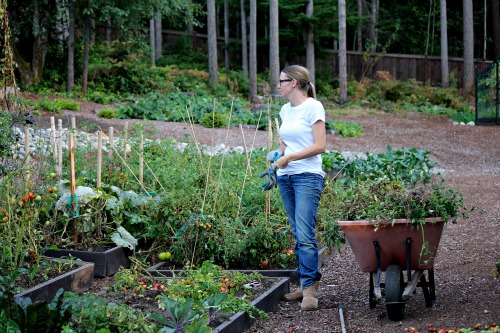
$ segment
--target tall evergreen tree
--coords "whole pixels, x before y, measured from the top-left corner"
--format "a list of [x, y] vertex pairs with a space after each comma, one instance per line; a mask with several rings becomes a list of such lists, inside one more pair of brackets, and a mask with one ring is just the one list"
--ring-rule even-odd
[[218, 67], [217, 46], [216, 15], [215, 0], [207, 0], [207, 20], [208, 42], [208, 57], [209, 81], [212, 86], [218, 84]]
[[463, 77], [463, 88], [467, 93], [471, 93], [474, 86], [474, 42], [473, 19], [473, 7], [472, 0], [463, 0], [463, 38], [464, 54]]
[[449, 77], [448, 54], [448, 49], [447, 26], [447, 11], [446, 0], [440, 0], [440, 12], [441, 40], [440, 38], [441, 44], [441, 86], [446, 89], [449, 85]]
[[270, 0], [269, 11], [269, 15], [270, 37], [269, 42], [270, 46], [269, 48], [270, 78], [271, 94], [277, 94], [277, 88], [279, 80], [280, 69], [279, 58], [279, 13], [278, 0]]

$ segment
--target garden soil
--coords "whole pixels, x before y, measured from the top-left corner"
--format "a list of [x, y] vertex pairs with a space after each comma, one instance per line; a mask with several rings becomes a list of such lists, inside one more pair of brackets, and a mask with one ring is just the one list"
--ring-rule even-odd
[[[369, 275], [360, 271], [348, 243], [332, 255], [321, 268], [323, 275], [319, 291], [319, 310], [314, 312], [301, 312], [299, 303], [280, 303], [269, 315], [269, 319], [256, 321], [248, 333], [279, 332], [343, 332], [342, 321], [346, 332], [377, 332], [390, 333], [407, 331], [408, 326], [427, 333], [427, 325], [432, 324], [437, 328], [472, 327], [478, 323], [487, 324], [500, 323], [500, 278], [494, 276], [495, 263], [500, 260], [500, 126], [469, 126], [454, 124], [445, 116], [432, 116], [419, 113], [392, 113], [363, 109], [347, 109], [335, 119], [359, 122], [363, 128], [364, 136], [352, 138], [329, 134], [327, 138], [327, 150], [380, 153], [390, 144], [394, 150], [409, 147], [432, 151], [431, 157], [445, 178], [447, 185], [463, 194], [467, 207], [477, 207], [468, 220], [460, 220], [455, 224], [448, 224], [445, 228], [434, 264], [437, 304], [432, 308], [426, 308], [421, 287], [417, 290], [406, 303], [406, 317], [400, 321], [390, 321], [383, 303], [370, 310], [368, 301], [369, 289]], [[147, 121], [146, 126], [151, 135], [158, 135], [162, 138], [171, 137], [180, 141], [195, 140], [200, 143], [213, 146], [223, 144], [229, 147], [266, 147], [269, 139], [266, 132], [236, 126], [229, 129], [209, 129], [196, 125], [155, 121]], [[82, 101], [82, 112], [65, 111], [60, 116], [65, 124], [75, 115], [78, 130], [85, 128], [94, 131], [99, 127], [106, 132], [111, 125], [120, 133], [127, 122], [130, 129], [140, 120], [101, 119], [96, 116], [96, 111], [104, 106]], [[47, 113], [39, 118], [39, 124], [49, 124]], [[339, 306], [343, 307], [343, 316], [339, 315]]]

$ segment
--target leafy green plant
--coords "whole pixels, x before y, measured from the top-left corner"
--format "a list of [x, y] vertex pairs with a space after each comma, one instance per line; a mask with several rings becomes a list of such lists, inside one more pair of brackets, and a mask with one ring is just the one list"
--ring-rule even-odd
[[116, 116], [116, 112], [114, 108], [104, 108], [98, 111], [98, 117], [103, 118], [109, 119], [117, 117]]
[[134, 332], [154, 333], [158, 332], [158, 327], [149, 321], [143, 313], [125, 304], [119, 305], [112, 303], [108, 303], [94, 294], [79, 295], [75, 293], [65, 292], [64, 304], [73, 308], [73, 316], [71, 321], [66, 329], [68, 331], [72, 329], [77, 332], [95, 332], [107, 329], [111, 332], [125, 333]]
[[62, 326], [67, 324], [71, 318], [71, 308], [68, 304], [64, 304], [63, 299], [64, 290], [62, 288], [58, 290], [53, 300], [48, 304], [45, 302], [38, 302], [32, 303], [31, 299], [26, 297], [19, 298], [15, 298], [11, 290], [0, 284], [0, 331], [5, 332], [18, 332], [22, 333], [37, 332], [43, 333], [58, 332], [62, 331]]
[[347, 137], [355, 137], [363, 135], [363, 130], [361, 125], [357, 122], [352, 122], [340, 120], [326, 120], [325, 126], [327, 130], [332, 130], [337, 131], [339, 135]]
[[46, 98], [45, 98], [41, 100], [43, 101], [38, 102], [38, 106], [45, 110], [49, 112], [56, 113], [60, 113], [62, 109], [77, 111], [81, 110], [80, 109], [80, 104], [77, 102], [73, 100], [69, 99], [60, 99], [50, 100]]
[[206, 113], [202, 118], [200, 122], [201, 125], [208, 128], [218, 128], [227, 127], [228, 119], [227, 115], [220, 113], [216, 113], [212, 114]]
[[164, 307], [171, 317], [167, 319], [161, 315], [157, 314], [150, 314], [149, 317], [164, 325], [162, 332], [169, 333], [181, 333], [185, 332], [198, 333], [208, 333], [212, 331], [207, 325], [208, 323], [208, 317], [195, 311], [192, 311], [193, 299], [189, 299], [182, 303], [168, 298], [162, 295], [161, 299]]

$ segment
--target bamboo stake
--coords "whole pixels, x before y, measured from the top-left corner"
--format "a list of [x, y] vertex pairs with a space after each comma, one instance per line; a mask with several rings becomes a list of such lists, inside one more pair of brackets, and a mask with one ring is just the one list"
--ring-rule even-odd
[[251, 169], [250, 162], [246, 145], [245, 137], [244, 132], [242, 125], [243, 124], [239, 124], [240, 129], [242, 137], [243, 142], [243, 146], [246, 159], [247, 168], [248, 174], [249, 172], [251, 177]]
[[125, 122], [124, 128], [124, 132], [123, 149], [123, 157], [125, 161], [127, 157], [127, 149], [128, 131], [128, 122]]
[[[138, 182], [139, 182], [139, 180], [129, 166], [122, 156], [120, 156], [120, 155], [116, 148], [113, 148], [115, 152], [115, 154], [119, 157], [121, 161]], [[167, 191], [165, 189], [158, 178], [149, 165], [146, 161], [143, 161], [144, 165], [146, 165], [148, 171], [152, 174], [156, 181], [162, 189], [163, 191]], [[135, 148], [131, 146], [131, 151], [137, 154], [137, 155], [141, 155], [140, 154]], [[147, 190], [142, 186], [145, 192]], [[101, 130], [100, 127], [99, 130]]]
[[[272, 148], [273, 135], [272, 124], [270, 114], [270, 108], [268, 108], [268, 114], [267, 118], [268, 123], [267, 132], [267, 146], [269, 152]], [[270, 209], [270, 191], [266, 191], [266, 210], [265, 214], [267, 223], [269, 221]], [[269, 161], [267, 161], [266, 166], [270, 167], [269, 166]]]
[[59, 177], [62, 177], [62, 162], [63, 164], [62, 156], [62, 152], [63, 134], [62, 119], [58, 119], [58, 132], [59, 138], [58, 157], [58, 166], [57, 170]]
[[53, 116], [51, 118], [50, 116], [51, 135], [51, 142], [53, 149], [53, 164], [56, 165], [58, 159], [57, 156], [57, 152], [56, 135], [55, 120]]
[[108, 137], [109, 139], [109, 143], [108, 158], [110, 158], [111, 160], [112, 156], [114, 147], [114, 129], [113, 127], [109, 127], [109, 133]]
[[[226, 154], [224, 154], [223, 153], [220, 167], [218, 180], [217, 185], [215, 192], [214, 199], [214, 203], [213, 210], [215, 211], [219, 191], [221, 182], [223, 166], [224, 164], [224, 159]], [[229, 131], [231, 124], [232, 115], [234, 102], [234, 98], [233, 97], [230, 111], [229, 118], [226, 130], [226, 135], [224, 143], [224, 146], [228, 145], [227, 144], [228, 139]]]
[[[75, 168], [74, 155], [74, 133], [69, 133], [69, 144], [68, 149], [69, 147], [70, 167], [70, 186], [71, 202], [70, 204], [72, 213], [76, 211], [76, 203], [74, 198], [76, 190]], [[74, 226], [74, 236], [73, 241], [78, 244], [77, 220], [74, 218], [73, 228]]]
[[98, 133], [97, 152], [97, 188], [101, 187], [102, 159], [102, 141], [103, 133], [100, 129]]
[[76, 191], [76, 184], [75, 167], [74, 152], [75, 146], [74, 137], [74, 133], [69, 133], [69, 146], [70, 168], [70, 192], [72, 197], [71, 206], [74, 212], [75, 210], [75, 201], [73, 197]]
[[[26, 153], [24, 161], [24, 167], [27, 169], [29, 169], [30, 163], [30, 145], [29, 128], [25, 128], [25, 153]], [[28, 181], [30, 177], [30, 174], [28, 173], [26, 175]]]
[[142, 132], [141, 135], [140, 147], [139, 164], [139, 182], [141, 186], [142, 188], [143, 186], [143, 175], [144, 153], [144, 136]]

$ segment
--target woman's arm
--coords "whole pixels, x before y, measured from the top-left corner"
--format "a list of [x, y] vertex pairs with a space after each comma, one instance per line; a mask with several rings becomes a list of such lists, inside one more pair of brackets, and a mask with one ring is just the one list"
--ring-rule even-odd
[[[325, 152], [326, 148], [326, 134], [325, 121], [319, 120], [312, 125], [312, 130], [314, 141], [313, 145], [301, 151], [281, 157], [274, 164], [279, 168], [284, 168], [291, 162], [297, 160], [308, 158]], [[280, 146], [284, 153], [286, 146], [282, 141]]]

